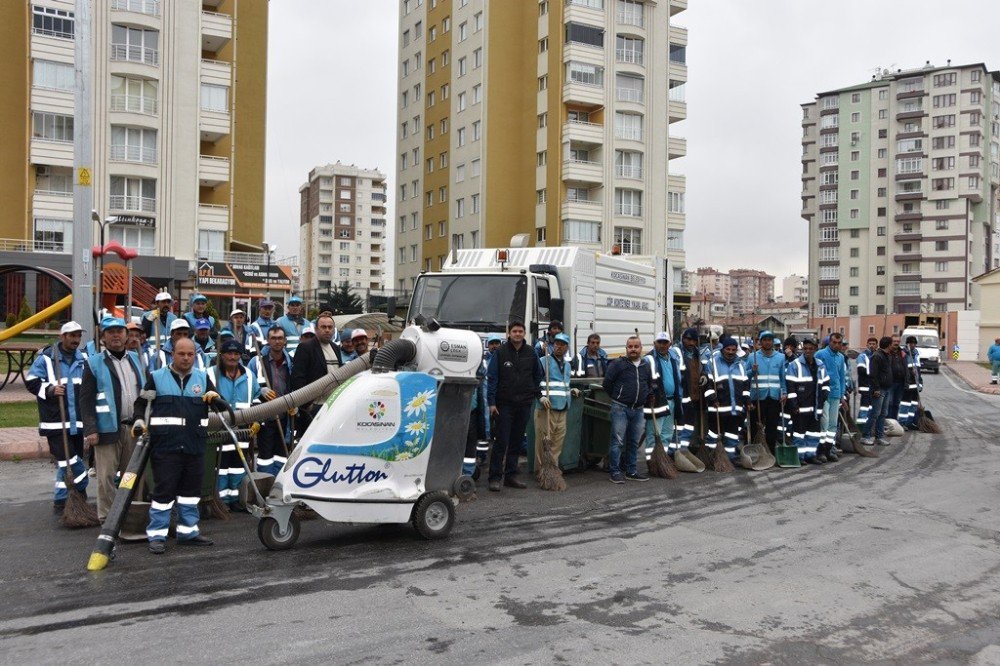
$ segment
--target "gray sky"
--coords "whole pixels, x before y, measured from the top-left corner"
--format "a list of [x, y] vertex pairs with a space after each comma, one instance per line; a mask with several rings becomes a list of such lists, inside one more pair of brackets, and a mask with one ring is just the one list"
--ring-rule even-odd
[[[1000, 67], [1000, 55], [994, 45], [996, 26], [1000, 24], [1000, 1], [975, 0], [690, 0], [689, 9], [677, 16], [677, 24], [689, 28], [687, 105], [689, 119], [671, 125], [671, 131], [688, 139], [688, 157], [671, 162], [671, 171], [687, 175], [687, 268], [710, 265], [723, 270], [739, 267], [761, 268], [779, 276], [806, 272], [806, 222], [800, 218], [801, 130], [799, 105], [812, 99], [817, 92], [867, 81], [876, 67], [911, 68], [930, 60], [933, 64], [983, 62], [993, 69]], [[338, 160], [384, 171], [394, 186], [397, 1], [393, 0], [270, 0], [266, 239], [281, 246], [278, 255], [297, 254], [298, 200], [297, 189], [313, 166]]]

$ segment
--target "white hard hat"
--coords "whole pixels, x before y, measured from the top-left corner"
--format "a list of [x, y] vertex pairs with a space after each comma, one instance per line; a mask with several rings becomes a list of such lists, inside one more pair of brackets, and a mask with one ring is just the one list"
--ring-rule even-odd
[[82, 331], [83, 329], [81, 325], [75, 321], [70, 321], [62, 325], [60, 329], [60, 335], [65, 334]]

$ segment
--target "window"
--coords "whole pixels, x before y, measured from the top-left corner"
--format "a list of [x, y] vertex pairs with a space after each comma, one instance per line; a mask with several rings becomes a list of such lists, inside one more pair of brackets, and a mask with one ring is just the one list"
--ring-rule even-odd
[[464, 198], [460, 198], [456, 200], [455, 217], [460, 218], [464, 217], [465, 213], [465, 202]]
[[878, 110], [878, 117], [881, 121], [887, 118], [887, 110], [885, 109], [882, 109]]
[[822, 227], [819, 229], [820, 235], [820, 242], [833, 242], [837, 241], [839, 237], [839, 233], [837, 227]]
[[917, 138], [915, 139], [905, 139], [897, 141], [897, 153], [914, 152], [918, 152], [922, 150], [922, 139]]
[[942, 108], [955, 106], [957, 102], [957, 95], [953, 93], [952, 94], [938, 95], [932, 97], [932, 106], [935, 108]]
[[955, 136], [953, 135], [937, 137], [932, 139], [932, 148], [936, 150], [941, 149], [955, 148]]
[[567, 242], [590, 243], [600, 243], [601, 239], [600, 234], [601, 226], [600, 222], [584, 221], [568, 219], [564, 221], [562, 227], [563, 241]]
[[36, 168], [35, 192], [63, 195], [73, 195], [73, 172], [71, 168], [63, 168], [45, 166]]
[[466, 92], [460, 92], [458, 96], [457, 109], [459, 112], [464, 111], [467, 107], [467, 96]]
[[471, 161], [470, 165], [471, 177], [477, 177], [481, 175], [481, 160], [477, 158]]
[[150, 65], [158, 65], [159, 51], [158, 52], [159, 33], [155, 30], [146, 30], [113, 23], [112, 30], [111, 60], [118, 61], [140, 62]]
[[456, 183], [465, 181], [465, 164], [461, 164], [456, 167], [455, 172], [455, 181]]
[[200, 89], [200, 104], [202, 110], [226, 113], [229, 111], [229, 88], [225, 86], [202, 83]]
[[426, 136], [427, 140], [432, 140], [435, 135], [435, 128], [433, 124], [429, 124], [426, 129]]
[[445, 118], [440, 121], [439, 128], [440, 126], [440, 132], [442, 135], [448, 132], [448, 128], [449, 124], [448, 118]]
[[979, 147], [981, 140], [981, 134], [968, 134], [969, 142], [969, 147]]
[[883, 101], [888, 99], [888, 90], [886, 89], [879, 89], [878, 99]]
[[979, 126], [981, 123], [982, 114], [978, 111], [969, 114], [969, 126]]
[[859, 258], [860, 254], [860, 252], [859, 248], [850, 248], [850, 258]]
[[980, 165], [980, 154], [973, 154], [969, 156], [969, 168], [978, 168]]
[[[430, 107], [434, 106], [436, 102], [436, 91], [430, 91], [427, 96], [427, 106]], [[404, 101], [405, 99], [405, 93], [404, 91]]]
[[482, 49], [481, 47], [474, 50], [473, 55], [473, 69], [479, 69], [482, 65]]
[[480, 212], [480, 194], [474, 194], [470, 196], [471, 207], [471, 213], [475, 214]]
[[975, 83], [979, 83], [981, 80], [981, 74], [982, 74], [981, 70], [971, 70], [970, 73], [970, 82]]
[[859, 217], [859, 209], [850, 209], [850, 219], [858, 219]]
[[75, 90], [75, 73], [73, 65], [52, 61], [36, 59], [33, 63], [32, 86], [42, 88], [70, 91]]
[[861, 102], [861, 97], [860, 93], [855, 92], [857, 93], [852, 93], [851, 100], [851, 102], [856, 104]]
[[980, 179], [978, 175], [972, 175], [968, 177], [967, 186], [971, 189], [978, 189], [980, 185]]
[[433, 227], [430, 223], [425, 226], [425, 231], [424, 238], [427, 240], [431, 240], [433, 237]]
[[574, 82], [588, 85], [599, 86], [603, 86], [603, 80], [604, 68], [600, 66], [572, 61], [567, 64], [567, 78]]
[[953, 169], [955, 165], [955, 157], [940, 157], [931, 159], [932, 165], [932, 171]]
[[463, 76], [467, 74], [467, 57], [462, 57], [457, 60], [458, 68], [458, 75], [459, 77]]
[[849, 295], [852, 296], [859, 296], [859, 287], [857, 286], [850, 286], [849, 289]]
[[850, 238], [854, 239], [858, 239], [860, 236], [860, 230], [858, 229], [851, 229], [850, 232]]
[[887, 129], [879, 129], [878, 132], [878, 138], [883, 139], [887, 138]]
[[903, 158], [896, 160], [896, 172], [900, 174], [920, 173], [922, 169], [922, 158]]
[[408, 46], [411, 40], [411, 34], [409, 30], [404, 30], [402, 37], [403, 47]]
[[39, 140], [62, 142], [73, 142], [74, 138], [73, 116], [39, 112], [33, 112], [32, 117], [32, 137]]
[[479, 104], [482, 100], [482, 87], [480, 83], [472, 87], [472, 104]]
[[[110, 241], [116, 241], [125, 247], [137, 249], [140, 255], [145, 256], [155, 255], [155, 229], [124, 225], [111, 225], [108, 230]], [[225, 231], [217, 231], [199, 230], [199, 240], [198, 253], [200, 258], [205, 251], [213, 252], [209, 256], [224, 257], [225, 248]]]
[[949, 268], [949, 262], [945, 261], [939, 261], [935, 263], [935, 271], [939, 273], [944, 273], [948, 272]]
[[615, 112], [615, 136], [620, 139], [641, 140], [643, 135], [642, 124], [643, 117], [639, 114], [620, 112]]
[[853, 200], [857, 200], [859, 197], [859, 190], [855, 189], [851, 189], [853, 190], [850, 190], [850, 199]]
[[617, 21], [623, 24], [643, 27], [644, 23], [644, 4], [639, 0], [618, 0], [617, 9]]
[[341, 225], [350, 225], [352, 221], [351, 216], [339, 216], [338, 219], [338, 223]]
[[851, 151], [850, 156], [850, 160], [853, 161], [858, 161], [860, 156], [860, 151]]
[[935, 282], [935, 293], [947, 293], [947, 282]]
[[953, 72], [951, 73], [938, 74], [933, 76], [933, 87], [943, 87], [955, 85], [957, 81], [957, 73]]
[[457, 147], [463, 147], [466, 143], [466, 127], [462, 127], [457, 130], [456, 137]]
[[464, 249], [464, 234], [452, 234], [451, 241], [451, 245], [452, 249]]
[[111, 146], [109, 160], [152, 164], [157, 164], [157, 131], [152, 129], [143, 129], [112, 125], [111, 130]]
[[481, 140], [481, 121], [476, 120], [472, 124], [473, 135], [472, 140], [473, 142]]
[[858, 112], [853, 112], [851, 115], [851, 121], [852, 123], [856, 123], [860, 122], [860, 113]]
[[548, 48], [548, 38], [546, 37], [538, 40], [538, 49], [539, 53], [543, 53], [547, 52]]
[[443, 202], [447, 201], [447, 186], [439, 187], [438, 194], [438, 199], [439, 203], [443, 203]]
[[880, 276], [885, 275], [885, 267], [884, 265], [882, 266], [876, 266], [876, 275]]
[[547, 162], [547, 155], [546, 151], [540, 151], [536, 153], [536, 166], [541, 167], [546, 166]]
[[464, 22], [459, 25], [458, 38], [458, 42], [463, 42], [467, 39], [468, 35], [468, 27], [467, 22]]
[[73, 220], [67, 220], [40, 218], [35, 218], [33, 239], [35, 243], [35, 250], [42, 252], [51, 252], [68, 253], [72, 251]]
[[[644, 40], [636, 38], [619, 35], [616, 38], [616, 58], [617, 62], [634, 64], [639, 65], [643, 65]], [[671, 44], [669, 57], [671, 61], [683, 64], [685, 55], [683, 46]]]
[[425, 160], [425, 171], [428, 173], [432, 173], [434, 170], [435, 161], [434, 158], [429, 158]]
[[540, 16], [548, 14], [548, 0], [542, 0], [539, 3], [539, 14]]
[[442, 66], [447, 66], [450, 61], [450, 51], [446, 50], [441, 54]]
[[436, 39], [437, 33], [437, 26], [431, 26], [428, 32], [428, 41], [433, 43]]
[[954, 189], [954, 178], [938, 178], [931, 181], [932, 190], [937, 191], [945, 191]]
[[438, 221], [438, 233], [439, 237], [444, 237], [446, 234], [446, 221]]
[[408, 197], [407, 196], [407, 185], [405, 184], [401, 184], [400, 187], [400, 199], [401, 201], [405, 201]]
[[949, 246], [949, 241], [945, 240], [935, 241], [935, 251], [947, 251]]
[[877, 236], [884, 237], [886, 234], [886, 227], [884, 226], [879, 226], [876, 228]]
[[615, 159], [616, 175], [620, 177], [641, 179], [643, 172], [643, 154], [636, 151], [629, 151], [617, 150], [615, 153]]
[[604, 30], [598, 27], [571, 22], [566, 24], [566, 42], [580, 44], [597, 47], [603, 47], [604, 43]]
[[156, 179], [135, 178], [116, 176], [110, 176], [110, 194], [109, 205], [110, 209], [142, 212], [156, 212]]
[[[821, 185], [834, 185], [838, 184], [839, 180], [839, 172], [834, 170], [822, 172], [820, 176], [820, 181]], [[851, 172], [854, 173], [859, 173], [857, 172]]]
[[621, 188], [615, 188], [615, 215], [639, 217], [642, 215], [642, 191], [638, 190]]
[[955, 114], [950, 114], [948, 115], [939, 115], [933, 117], [933, 127], [936, 128], [955, 127]]
[[446, 152], [440, 154], [439, 159], [439, 168], [444, 168], [448, 166], [448, 153]]
[[615, 77], [616, 99], [619, 101], [642, 103], [644, 99], [644, 78], [640, 76], [624, 73], [618, 73]]
[[473, 17], [473, 21], [474, 27], [473, 32], [480, 32], [483, 28], [483, 12], [477, 12]]
[[60, 10], [48, 7], [32, 6], [32, 33], [66, 39], [73, 39], [75, 32], [75, 23], [74, 12]]
[[[877, 207], [877, 217], [885, 217], [887, 213], [886, 207]], [[885, 196], [885, 188], [879, 188], [879, 196]]]
[[616, 227], [614, 231], [614, 244], [618, 245], [622, 254], [642, 254], [641, 234], [641, 230], [629, 228]]
[[849, 270], [849, 276], [852, 277], [859, 277], [859, 267], [851, 267]]
[[447, 33], [450, 29], [451, 20], [450, 17], [445, 17], [442, 22], [442, 33]]
[[887, 154], [887, 149], [883, 148], [879, 148], [877, 151], [877, 158], [882, 159], [886, 158]]
[[935, 220], [935, 230], [947, 230], [949, 227], [949, 220]]

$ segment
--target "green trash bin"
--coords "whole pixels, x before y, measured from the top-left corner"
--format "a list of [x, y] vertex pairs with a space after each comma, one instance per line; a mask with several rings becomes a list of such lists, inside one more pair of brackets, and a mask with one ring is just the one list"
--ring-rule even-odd
[[[574, 471], [582, 468], [584, 464], [582, 457], [582, 442], [584, 411], [584, 398], [582, 394], [577, 398], [571, 398], [567, 415], [566, 434], [559, 460], [559, 467], [564, 471]], [[535, 470], [535, 457], [534, 450], [536, 441], [534, 423], [534, 412], [533, 412], [526, 431], [528, 456], [527, 467], [529, 472], [533, 474]], [[589, 380], [578, 380], [572, 379], [571, 387], [583, 390], [589, 384]]]
[[[611, 399], [600, 384], [589, 383], [583, 395], [583, 410], [581, 445], [581, 462], [586, 466], [596, 464], [608, 455], [611, 434], [610, 411]], [[590, 382], [593, 380], [584, 380]]]

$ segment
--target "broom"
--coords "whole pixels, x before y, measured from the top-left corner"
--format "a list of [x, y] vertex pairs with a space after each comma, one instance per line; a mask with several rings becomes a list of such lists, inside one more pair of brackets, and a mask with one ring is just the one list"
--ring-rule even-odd
[[[206, 514], [206, 517], [216, 519], [229, 520], [231, 516], [228, 508], [218, 495], [217, 483], [209, 498], [203, 498], [202, 504]], [[220, 445], [216, 444], [216, 475], [218, 475], [218, 470], [221, 465], [222, 454]]]
[[[707, 467], [713, 466], [713, 452], [708, 449], [705, 441], [704, 406], [699, 403], [699, 417], [700, 429], [697, 438], [693, 438], [689, 449], [699, 461]], [[697, 443], [697, 447], [693, 446]]]
[[725, 438], [721, 426], [720, 413], [717, 407], [716, 415], [718, 439], [712, 458], [712, 467], [715, 472], [723, 473], [728, 472], [734, 472], [735, 468], [732, 464], [725, 449]]
[[652, 423], [655, 442], [654, 448], [650, 458], [647, 464], [647, 468], [650, 475], [660, 478], [675, 479], [679, 476], [679, 472], [667, 453], [664, 446], [658, 423], [656, 418], [655, 407], [652, 416]]
[[[551, 404], [545, 406], [546, 422], [546, 432], [541, 441], [542, 451], [541, 464], [537, 474], [537, 480], [541, 489], [553, 491], [564, 491], [567, 487], [557, 462], [553, 458], [551, 451], [553, 447], [551, 421]], [[546, 397], [550, 399], [550, 358], [545, 358]]]
[[935, 421], [929, 411], [925, 410], [922, 406], [922, 402], [918, 396], [918, 416], [917, 427], [920, 432], [934, 434], [942, 434], [942, 427]]
[[749, 412], [747, 412], [746, 426], [747, 430], [747, 443], [740, 452], [741, 465], [748, 469], [756, 471], [762, 471], [774, 466], [777, 460], [771, 453], [767, 444], [761, 414], [760, 399], [759, 378], [755, 373], [755, 383], [757, 396], [756, 407], [756, 413], [757, 429], [752, 444], [750, 440], [750, 421]]
[[[99, 526], [101, 524], [98, 518], [96, 508], [88, 504], [82, 492], [77, 489], [72, 469], [70, 451], [66, 428], [67, 418], [63, 395], [59, 395], [57, 400], [62, 424], [62, 435], [65, 465], [63, 469], [63, 479], [67, 488], [68, 494], [61, 520], [63, 526], [73, 529]], [[52, 362], [57, 386], [60, 386], [60, 363], [57, 352], [58, 342], [52, 346]], [[71, 382], [67, 382], [67, 388], [73, 391]]]

